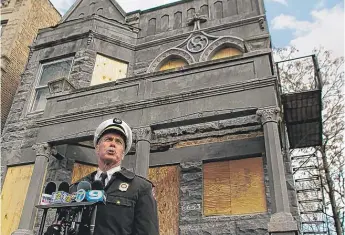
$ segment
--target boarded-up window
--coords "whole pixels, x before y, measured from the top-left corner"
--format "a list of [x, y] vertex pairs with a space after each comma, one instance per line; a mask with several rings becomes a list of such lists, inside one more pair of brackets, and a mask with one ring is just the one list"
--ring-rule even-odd
[[148, 22], [148, 26], [147, 35], [154, 35], [156, 32], [156, 20], [155, 18], [151, 18]]
[[165, 15], [161, 17], [161, 31], [164, 32], [168, 30], [169, 26], [169, 15]]
[[264, 181], [263, 162], [261, 157], [252, 158], [237, 160], [206, 163], [203, 167], [204, 187], [203, 208], [205, 216], [216, 215], [234, 215], [243, 214], [262, 213], [266, 212], [266, 199]]
[[9, 167], [7, 171], [1, 194], [1, 234], [6, 235], [12, 234], [18, 227], [20, 219], [28, 188], [31, 178], [34, 165], [27, 165], [23, 166]]
[[176, 12], [174, 15], [174, 22], [173, 29], [181, 28], [182, 24], [182, 12]]
[[95, 65], [91, 82], [90, 86], [109, 82], [114, 81], [118, 79], [125, 78], [127, 74], [127, 70], [128, 64], [124, 62], [107, 57], [98, 54], [96, 58], [96, 62]]
[[218, 1], [214, 3], [215, 11], [215, 19], [219, 19], [223, 18], [223, 3], [220, 1]]
[[201, 16], [202, 15], [203, 15], [207, 17], [208, 17], [208, 5], [204, 5], [200, 7]]
[[160, 67], [159, 71], [161, 71], [173, 69], [185, 66], [187, 65], [187, 62], [186, 61], [182, 59], [176, 58], [177, 59], [172, 59], [168, 61]]
[[74, 163], [72, 175], [72, 178], [71, 183], [74, 183], [96, 170], [97, 168], [96, 166], [84, 164], [78, 163]]
[[242, 53], [241, 51], [235, 48], [227, 47], [222, 49], [221, 49], [214, 54], [211, 59], [212, 60], [214, 60], [224, 58], [231, 57], [239, 55], [243, 54]]
[[179, 171], [177, 166], [166, 166], [162, 167], [149, 168], [149, 180], [151, 180], [155, 186], [155, 193], [158, 206], [159, 225], [160, 229], [160, 234], [173, 235], [178, 235], [179, 207]]

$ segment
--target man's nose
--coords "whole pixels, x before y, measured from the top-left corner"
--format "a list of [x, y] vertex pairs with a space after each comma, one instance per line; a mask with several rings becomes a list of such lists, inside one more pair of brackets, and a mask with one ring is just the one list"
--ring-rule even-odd
[[116, 142], [115, 141], [111, 141], [110, 144], [110, 146], [114, 146], [115, 147], [116, 146]]

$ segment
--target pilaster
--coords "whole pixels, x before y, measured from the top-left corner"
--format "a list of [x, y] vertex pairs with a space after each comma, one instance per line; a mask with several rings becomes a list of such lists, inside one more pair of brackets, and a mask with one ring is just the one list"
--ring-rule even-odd
[[135, 173], [138, 175], [145, 177], [148, 175], [149, 163], [150, 148], [151, 132], [152, 132], [150, 127], [142, 127], [144, 128], [140, 128], [136, 129], [136, 141], [137, 139], [136, 148], [136, 166]]
[[51, 146], [47, 143], [39, 143], [32, 146], [32, 147], [36, 152], [36, 158], [33, 171], [29, 185], [27, 194], [18, 228], [12, 235], [26, 235], [33, 234], [33, 228], [35, 220], [37, 210], [35, 206], [39, 203], [41, 193], [45, 179], [46, 170], [51, 152]]
[[280, 109], [277, 107], [269, 107], [257, 110], [257, 114], [260, 118], [264, 131], [265, 145], [268, 169], [269, 181], [269, 185], [271, 190], [272, 206], [272, 210], [273, 214], [268, 225], [269, 234], [279, 235], [278, 234], [290, 235], [297, 233], [297, 222], [293, 218], [290, 212], [288, 194], [287, 189], [285, 172], [279, 134], [278, 125], [280, 118]]

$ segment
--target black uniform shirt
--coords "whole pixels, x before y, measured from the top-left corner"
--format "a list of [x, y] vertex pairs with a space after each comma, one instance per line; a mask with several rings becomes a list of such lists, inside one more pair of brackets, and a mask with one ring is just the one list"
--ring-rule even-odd
[[[157, 209], [157, 205], [152, 193], [152, 183], [144, 178], [136, 175], [132, 172], [122, 168], [121, 171], [115, 172], [105, 188], [106, 198], [106, 205], [98, 205], [94, 235], [158, 235], [159, 231]], [[96, 171], [81, 179], [91, 182], [93, 182]]]

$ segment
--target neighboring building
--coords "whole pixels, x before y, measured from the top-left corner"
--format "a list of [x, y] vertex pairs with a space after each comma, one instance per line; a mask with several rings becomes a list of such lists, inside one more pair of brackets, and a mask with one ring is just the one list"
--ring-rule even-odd
[[[29, 47], [33, 42], [37, 34], [38, 29], [52, 26], [58, 23], [61, 18], [61, 16], [50, 2], [49, 0], [1, 0], [1, 130], [3, 129], [15, 95], [17, 88], [20, 83], [20, 77], [24, 70], [30, 53]], [[17, 105], [13, 106], [19, 110], [21, 107]]]
[[133, 129], [135, 141], [130, 152], [125, 158], [123, 165], [143, 176], [148, 176], [156, 184], [161, 234], [268, 234], [295, 234], [297, 230], [298, 211], [285, 132], [279, 118], [281, 111], [279, 84], [275, 74], [269, 34], [262, 0], [192, 0], [178, 2], [143, 11], [125, 13], [115, 0], [77, 0], [56, 27], [41, 29], [32, 47], [32, 53], [25, 70], [3, 133], [2, 144], [2, 164], [6, 173], [3, 188], [4, 197], [2, 218], [4, 235], [18, 228], [16, 234], [24, 234], [38, 227], [35, 206], [38, 202], [45, 182], [63, 180], [74, 182], [84, 175], [95, 169], [96, 160], [92, 143], [94, 130], [101, 121], [115, 117], [124, 119]]

